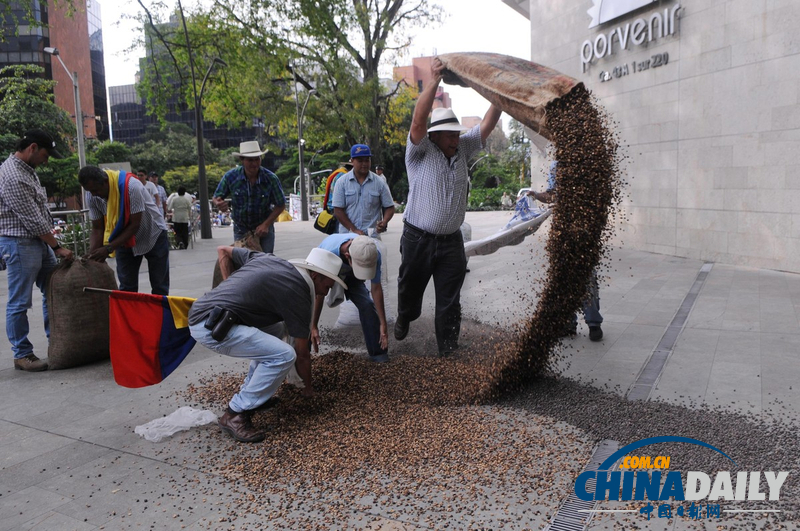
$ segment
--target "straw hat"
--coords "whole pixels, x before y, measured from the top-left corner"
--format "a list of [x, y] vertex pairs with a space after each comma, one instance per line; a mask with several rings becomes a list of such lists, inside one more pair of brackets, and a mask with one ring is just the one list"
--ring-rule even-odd
[[240, 153], [233, 153], [234, 156], [245, 157], [260, 157], [268, 152], [268, 150], [262, 151], [260, 150], [259, 145], [257, 141], [249, 141], [240, 143]]
[[342, 262], [340, 258], [335, 254], [322, 248], [313, 248], [305, 260], [299, 259], [288, 260], [289, 262], [297, 267], [303, 268], [309, 271], [314, 271], [334, 280], [346, 290], [348, 286], [338, 277]]
[[470, 128], [461, 125], [458, 119], [451, 108], [437, 108], [432, 111], [430, 127], [428, 129], [428, 133], [439, 131], [457, 131], [459, 132], [466, 131]]

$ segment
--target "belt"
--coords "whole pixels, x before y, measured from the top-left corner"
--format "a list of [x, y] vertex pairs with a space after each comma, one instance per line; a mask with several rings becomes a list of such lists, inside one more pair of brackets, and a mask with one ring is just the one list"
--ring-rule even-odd
[[460, 229], [450, 234], [440, 235], [431, 233], [423, 230], [413, 225], [406, 221], [404, 221], [406, 228], [412, 232], [416, 233], [423, 237], [433, 239], [439, 241], [444, 241], [456, 238], [456, 237], [460, 236]]

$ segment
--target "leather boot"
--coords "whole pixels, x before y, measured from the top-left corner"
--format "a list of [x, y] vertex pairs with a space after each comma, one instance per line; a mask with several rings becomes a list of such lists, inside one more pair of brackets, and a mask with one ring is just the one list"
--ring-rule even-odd
[[267, 435], [264, 432], [257, 429], [252, 424], [249, 412], [244, 412], [238, 413], [228, 407], [223, 415], [218, 421], [221, 430], [240, 442], [254, 443], [263, 441]]

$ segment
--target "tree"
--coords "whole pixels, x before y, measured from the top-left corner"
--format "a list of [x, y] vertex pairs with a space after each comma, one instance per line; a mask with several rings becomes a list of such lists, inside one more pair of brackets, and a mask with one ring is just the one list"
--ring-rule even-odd
[[[176, 192], [180, 186], [184, 186], [187, 191], [194, 194], [198, 192], [199, 178], [199, 170], [197, 165], [180, 167], [164, 172], [163, 175], [164, 187], [169, 190]], [[208, 196], [212, 196], [223, 176], [230, 168], [216, 164], [210, 164], [206, 166], [206, 173], [208, 184]]]
[[69, 155], [71, 140], [75, 134], [75, 125], [68, 113], [55, 105], [53, 91], [56, 82], [42, 78], [44, 71], [42, 67], [34, 65], [12, 65], [0, 69], [0, 133], [7, 143], [9, 137], [14, 137], [18, 140], [27, 130], [38, 128], [44, 130], [53, 136], [62, 155]]
[[105, 141], [94, 146], [94, 154], [98, 163], [127, 162], [131, 160], [132, 154], [131, 149], [125, 144], [121, 142]]
[[[176, 168], [196, 165], [198, 160], [196, 140], [187, 124], [171, 123], [164, 127], [150, 126], [144, 136], [144, 142], [132, 145], [130, 160], [135, 169], [142, 168], [149, 172], [154, 171], [161, 175], [170, 170]], [[206, 142], [204, 146], [207, 163], [213, 163], [217, 161], [219, 152]]]
[[[187, 20], [187, 30], [181, 39], [177, 26], [161, 23], [154, 8], [146, 10], [145, 18], [151, 31], [146, 37], [152, 60], [148, 62], [142, 89], [154, 104], [167, 101], [169, 92], [177, 90], [187, 105], [193, 106], [192, 87], [183, 79], [190, 63], [187, 44], [191, 43], [199, 73], [217, 56], [229, 64], [212, 78], [205, 96], [207, 118], [219, 123], [233, 123], [262, 118], [272, 134], [297, 135], [297, 100], [302, 103], [308, 90], [316, 89], [307, 109], [306, 141], [316, 147], [343, 147], [358, 142], [369, 143], [377, 157], [381, 156], [384, 137], [383, 128], [390, 101], [400, 85], [387, 89], [381, 84], [378, 73], [382, 62], [409, 45], [406, 30], [415, 25], [429, 26], [440, 19], [441, 8], [426, 0], [218, 0], [208, 7], [200, 6]], [[300, 93], [295, 97], [296, 86]]]

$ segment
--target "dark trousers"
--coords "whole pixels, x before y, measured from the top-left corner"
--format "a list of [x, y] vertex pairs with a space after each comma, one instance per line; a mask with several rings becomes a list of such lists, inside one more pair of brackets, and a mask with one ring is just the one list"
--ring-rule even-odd
[[173, 222], [173, 226], [175, 233], [176, 238], [176, 242], [180, 247], [181, 243], [183, 249], [187, 249], [189, 242], [189, 224], [187, 223]]
[[368, 354], [373, 357], [387, 354], [389, 350], [380, 348], [380, 320], [374, 303], [367, 289], [363, 280], [359, 280], [351, 273], [345, 277], [345, 282], [349, 288], [345, 291], [345, 295], [348, 300], [352, 301], [358, 310], [360, 320]]
[[467, 262], [464, 249], [463, 239], [460, 230], [446, 237], [435, 237], [405, 224], [401, 239], [400, 248], [402, 258], [398, 279], [398, 316], [410, 322], [416, 320], [421, 314], [423, 295], [431, 277], [433, 277], [435, 292], [435, 329], [438, 347], [440, 351], [456, 349], [460, 332], [461, 316], [460, 293], [466, 273]]
[[116, 265], [119, 282], [119, 289], [122, 291], [137, 292], [139, 271], [143, 257], [147, 259], [149, 275], [151, 286], [151, 293], [159, 295], [169, 295], [169, 258], [170, 246], [167, 231], [162, 231], [152, 249], [143, 255], [134, 256], [132, 248], [119, 247], [116, 251]]

